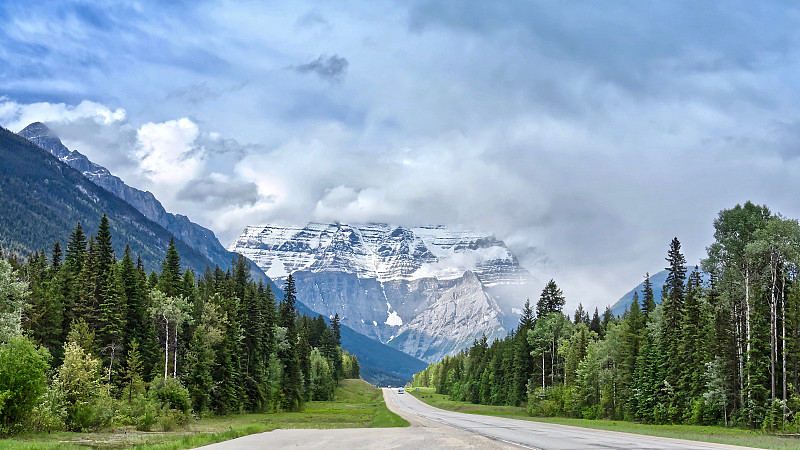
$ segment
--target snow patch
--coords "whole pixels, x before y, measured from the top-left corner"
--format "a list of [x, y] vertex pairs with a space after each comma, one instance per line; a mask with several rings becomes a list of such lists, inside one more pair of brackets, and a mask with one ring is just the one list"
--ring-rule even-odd
[[283, 262], [281, 261], [279, 257], [274, 257], [272, 260], [268, 270], [266, 271], [266, 275], [272, 279], [288, 277], [289, 273], [285, 269]]
[[387, 318], [388, 319], [384, 323], [390, 326], [401, 326], [404, 324], [403, 323], [402, 319], [398, 316], [396, 312], [392, 311]]

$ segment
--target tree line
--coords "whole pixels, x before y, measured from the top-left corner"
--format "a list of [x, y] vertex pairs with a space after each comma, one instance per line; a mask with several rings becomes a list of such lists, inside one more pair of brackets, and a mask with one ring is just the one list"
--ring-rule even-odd
[[199, 278], [190, 270], [183, 270], [173, 240], [167, 250], [159, 272], [146, 273], [140, 257], [135, 260], [128, 247], [119, 261], [114, 253], [108, 218], [104, 215], [95, 234], [87, 237], [79, 222], [71, 233], [65, 252], [56, 241], [48, 259], [45, 251], [34, 252], [22, 262], [16, 255], [0, 255], [0, 435], [25, 430], [82, 430], [113, 425], [135, 425], [144, 431], [160, 424], [164, 430], [186, 422], [192, 413], [196, 415], [300, 410], [306, 401], [331, 399], [340, 378], [359, 378], [358, 360], [342, 349], [338, 314], [329, 324], [321, 315], [314, 318], [298, 314], [293, 277], [287, 279], [282, 300], [278, 301], [269, 284], [251, 279], [249, 263], [239, 254], [228, 270], [207, 268]]
[[678, 238], [671, 240], [666, 257], [667, 278], [658, 304], [655, 300], [649, 274], [623, 315], [615, 318], [608, 307], [601, 316], [596, 309], [592, 320], [580, 305], [571, 319], [563, 312], [565, 297], [552, 279], [543, 290], [534, 312], [527, 301], [518, 327], [505, 338], [489, 344], [485, 338], [475, 341], [472, 347], [431, 365], [414, 376], [412, 385], [432, 387], [456, 400], [485, 404], [525, 406], [530, 415], [617, 419], [649, 423], [715, 424], [777, 430], [800, 430], [800, 249], [800, 226], [797, 221], [772, 212], [766, 207], [749, 202], [721, 211], [714, 221], [714, 238], [700, 267], [687, 267]]

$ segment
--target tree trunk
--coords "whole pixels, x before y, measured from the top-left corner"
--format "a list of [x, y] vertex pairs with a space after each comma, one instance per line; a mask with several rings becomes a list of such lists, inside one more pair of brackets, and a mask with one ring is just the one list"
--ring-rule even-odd
[[770, 299], [770, 362], [771, 384], [771, 398], [773, 405], [776, 399], [775, 368], [775, 362], [777, 358], [777, 324], [776, 299], [777, 277], [777, 269], [773, 261], [772, 280], [772, 285]]
[[542, 387], [544, 390], [545, 386], [545, 352], [543, 348], [542, 355]]
[[782, 389], [783, 411], [783, 416], [784, 426], [787, 413], [787, 391], [786, 358], [787, 354], [786, 349], [786, 323], [785, 300], [785, 275], [782, 279], [781, 300], [781, 335], [782, 333], [781, 342], [782, 366]]
[[174, 327], [174, 331], [175, 335], [173, 346], [174, 344], [173, 355], [174, 360], [173, 363], [173, 378], [177, 378], [177, 357], [178, 335], [178, 329], [177, 322]]
[[169, 349], [169, 323], [166, 314], [164, 314], [165, 326], [165, 358], [164, 379], [166, 380], [168, 376]]
[[[746, 338], [746, 348], [745, 357], [746, 363], [749, 362], [751, 347], [751, 337], [750, 314], [750, 305], [749, 301], [750, 297], [750, 277], [749, 268], [745, 268], [745, 316]], [[748, 401], [752, 398], [751, 381], [751, 376], [749, 368], [746, 375], [747, 381], [746, 391], [747, 389], [747, 397]], [[751, 413], [748, 413], [748, 417], [750, 417]]]

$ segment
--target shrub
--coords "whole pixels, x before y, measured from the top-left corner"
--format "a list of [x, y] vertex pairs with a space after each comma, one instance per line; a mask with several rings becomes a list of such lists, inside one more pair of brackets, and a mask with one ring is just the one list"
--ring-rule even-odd
[[64, 361], [56, 376], [56, 382], [65, 403], [67, 414], [67, 425], [70, 430], [82, 430], [95, 426], [97, 415], [95, 400], [100, 393], [99, 372], [100, 365], [98, 360], [94, 358], [79, 345], [73, 341], [66, 346], [65, 351]]
[[178, 381], [171, 377], [165, 379], [157, 378], [152, 381], [150, 386], [149, 393], [150, 398], [158, 401], [164, 407], [177, 410], [185, 414], [189, 412], [191, 406], [190, 395], [189, 391]]
[[33, 432], [45, 432], [62, 431], [66, 429], [66, 424], [67, 412], [57, 386], [52, 386], [48, 388], [40, 399], [39, 404], [33, 409], [26, 422], [26, 429]]
[[36, 346], [28, 338], [18, 336], [10, 338], [8, 342], [0, 348], [0, 434], [9, 433], [20, 427], [22, 422], [28, 416], [39, 401], [47, 386], [47, 380], [46, 373], [49, 368], [50, 355], [46, 350]]
[[173, 409], [166, 409], [162, 411], [158, 421], [162, 428], [162, 431], [167, 432], [174, 430], [176, 427], [185, 425], [188, 421], [188, 416], [184, 412]]
[[158, 417], [158, 411], [154, 403], [149, 401], [143, 402], [143, 408], [140, 415], [136, 416], [136, 429], [140, 431], [150, 431], [157, 421]]

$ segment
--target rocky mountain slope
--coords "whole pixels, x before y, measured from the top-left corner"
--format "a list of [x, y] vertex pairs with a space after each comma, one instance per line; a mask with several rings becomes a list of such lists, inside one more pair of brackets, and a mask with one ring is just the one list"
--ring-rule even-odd
[[[134, 257], [140, 255], [148, 271], [158, 269], [168, 247], [172, 234], [160, 225], [150, 220], [128, 203], [88, 180], [81, 173], [65, 164], [46, 151], [23, 138], [0, 127], [0, 245], [7, 251], [12, 251], [24, 256], [30, 252], [44, 249], [49, 254], [55, 241], [60, 241], [64, 249], [70, 233], [77, 223], [81, 222], [86, 234], [95, 234], [102, 214], [106, 214], [110, 220], [114, 249], [118, 257], [122, 256], [126, 244], [130, 245]], [[201, 272], [211, 262], [207, 257], [176, 238], [176, 246], [181, 256], [181, 265]]]
[[408, 228], [379, 224], [353, 226], [341, 224], [312, 224], [302, 227], [263, 226], [247, 228], [228, 250], [241, 253], [256, 263], [272, 278], [281, 280], [290, 273], [294, 274], [299, 298], [313, 310], [324, 315], [339, 314], [343, 322], [358, 332], [426, 361], [436, 361], [469, 346], [484, 333], [490, 339], [504, 336], [518, 321], [515, 311], [530, 293], [531, 274], [524, 269], [503, 242], [492, 236], [465, 230], [453, 230], [440, 226]]
[[[172, 233], [183, 242], [202, 253], [215, 264], [223, 268], [228, 268], [235, 255], [224, 248], [212, 231], [192, 222], [184, 215], [169, 213], [151, 192], [139, 190], [128, 185], [104, 167], [94, 163], [78, 151], [68, 149], [48, 127], [40, 122], [35, 122], [22, 129], [18, 134], [51, 153], [61, 161], [82, 173], [89, 180], [130, 204], [149, 219], [157, 223]], [[258, 266], [253, 264], [255, 271], [253, 275], [258, 278], [265, 278]]]

